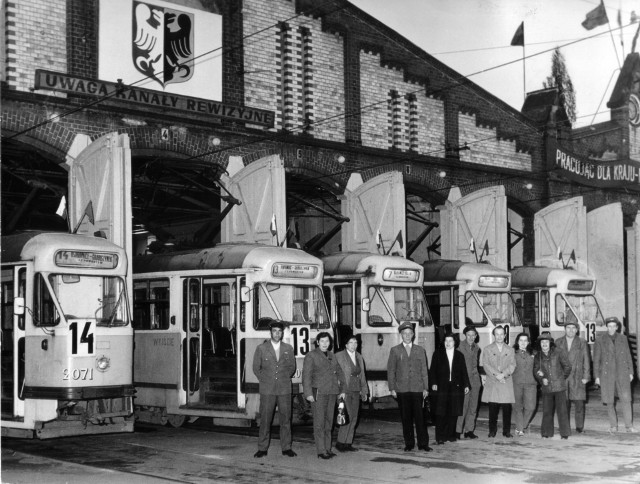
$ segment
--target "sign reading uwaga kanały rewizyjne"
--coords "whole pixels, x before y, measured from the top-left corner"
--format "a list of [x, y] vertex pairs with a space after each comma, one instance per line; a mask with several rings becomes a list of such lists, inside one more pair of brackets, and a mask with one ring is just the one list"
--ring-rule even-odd
[[121, 85], [111, 82], [77, 77], [51, 71], [37, 69], [35, 75], [35, 88], [58, 91], [80, 95], [106, 97], [110, 99], [174, 110], [196, 114], [228, 119], [268, 127], [274, 127], [275, 112], [253, 108], [232, 106], [215, 101], [207, 100], [157, 91]]
[[556, 174], [581, 184], [596, 187], [628, 187], [640, 189], [640, 163], [632, 160], [618, 161], [601, 161], [591, 160], [585, 157], [577, 155], [566, 149], [557, 145], [554, 141], [550, 141], [547, 146], [548, 166]]

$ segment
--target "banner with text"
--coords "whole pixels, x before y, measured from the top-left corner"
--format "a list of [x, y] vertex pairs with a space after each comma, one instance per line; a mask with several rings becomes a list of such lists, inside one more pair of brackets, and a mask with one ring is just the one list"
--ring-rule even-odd
[[591, 160], [586, 157], [575, 154], [567, 149], [559, 146], [554, 140], [549, 140], [547, 147], [547, 154], [548, 166], [555, 173], [578, 183], [594, 187], [623, 187], [640, 189], [640, 163], [632, 160], [603, 161]]

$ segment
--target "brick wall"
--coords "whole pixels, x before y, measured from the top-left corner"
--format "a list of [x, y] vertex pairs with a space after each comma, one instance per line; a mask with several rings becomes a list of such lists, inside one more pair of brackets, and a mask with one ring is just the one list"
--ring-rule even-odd
[[34, 73], [36, 68], [48, 69], [63, 72], [67, 72], [66, 9], [66, 0], [32, 0], [28, 2], [16, 0], [6, 2], [5, 8], [6, 22], [6, 27], [4, 31], [6, 50], [6, 79], [8, 88], [23, 91], [27, 91], [34, 86]]
[[[312, 135], [320, 139], [335, 141], [344, 141], [344, 84], [343, 41], [341, 36], [323, 31], [321, 20], [302, 15], [297, 17], [294, 2], [287, 0], [272, 0], [266, 9], [263, 0], [245, 0], [243, 7], [243, 28], [246, 38], [244, 42], [244, 63], [245, 105], [277, 112], [277, 129], [282, 129], [285, 80], [288, 88], [296, 83], [287, 94], [293, 96], [289, 101], [303, 108], [292, 109], [288, 114], [295, 133], [301, 133], [307, 119], [313, 121]], [[250, 36], [250, 34], [267, 29], [258, 35]]]
[[631, 160], [640, 161], [640, 128], [630, 125], [629, 130], [629, 154]]
[[459, 137], [461, 146], [467, 143], [471, 150], [460, 151], [460, 161], [483, 164], [503, 168], [517, 169], [530, 171], [532, 167], [531, 154], [516, 151], [516, 141], [498, 139], [496, 129], [491, 127], [477, 126], [476, 115], [468, 115], [459, 113]]
[[380, 54], [360, 51], [360, 72], [361, 84], [360, 88], [362, 112], [362, 130], [361, 137], [363, 146], [385, 149], [392, 147], [406, 152], [410, 147], [413, 151], [437, 157], [444, 157], [444, 103], [440, 100], [425, 96], [425, 89], [415, 83], [405, 82], [402, 70], [381, 66]]

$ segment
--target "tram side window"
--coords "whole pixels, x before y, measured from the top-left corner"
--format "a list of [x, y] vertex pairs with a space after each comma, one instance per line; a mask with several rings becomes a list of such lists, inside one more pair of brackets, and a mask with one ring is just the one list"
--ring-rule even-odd
[[[2, 304], [2, 320], [1, 325], [4, 338], [5, 332], [13, 330], [13, 308], [14, 292], [13, 269], [12, 269], [2, 271], [2, 286], [1, 290]], [[3, 337], [3, 339], [3, 345], [5, 342]]]
[[184, 281], [183, 290], [183, 306], [184, 310], [183, 319], [183, 330], [187, 332], [187, 321], [189, 326], [189, 331], [195, 332], [199, 331], [200, 325], [200, 283], [199, 279], [189, 279]]
[[168, 329], [170, 324], [169, 297], [169, 280], [145, 280], [134, 282], [134, 329], [139, 330]]
[[353, 287], [350, 283], [346, 285], [338, 286], [334, 286], [335, 293], [337, 317], [337, 323], [342, 327], [346, 327], [353, 328], [355, 322], [355, 327], [360, 328], [360, 311], [359, 307], [354, 308], [353, 299]]
[[34, 293], [33, 321], [35, 326], [54, 326], [60, 323], [60, 318], [44, 278], [39, 272], [35, 277]]
[[231, 289], [228, 283], [223, 283], [219, 284], [204, 284], [203, 289], [203, 328], [206, 330], [208, 337], [204, 340], [209, 347], [205, 347], [206, 351], [210, 350], [214, 354], [226, 355], [230, 353], [234, 354], [234, 340], [235, 324], [233, 320], [233, 313], [231, 310]]

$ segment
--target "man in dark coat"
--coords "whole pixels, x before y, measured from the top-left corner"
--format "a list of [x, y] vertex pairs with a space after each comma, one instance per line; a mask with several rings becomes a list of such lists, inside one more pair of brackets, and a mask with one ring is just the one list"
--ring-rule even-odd
[[431, 388], [435, 395], [435, 405], [434, 412], [436, 416], [436, 442], [440, 445], [446, 441], [453, 442], [457, 441], [456, 432], [456, 423], [458, 418], [463, 412], [465, 395], [469, 393], [470, 387], [464, 355], [455, 349], [455, 340], [453, 334], [446, 334], [444, 341], [444, 347], [436, 350], [433, 356], [430, 371]]
[[428, 445], [428, 433], [424, 420], [423, 409], [424, 401], [428, 395], [429, 384], [426, 351], [421, 346], [413, 344], [414, 332], [412, 323], [403, 323], [398, 328], [404, 342], [391, 348], [387, 366], [388, 385], [391, 395], [398, 400], [403, 429], [403, 435], [405, 443], [404, 452], [412, 451], [415, 445], [414, 434], [414, 424], [417, 435], [418, 448], [427, 452], [432, 450]]
[[333, 353], [330, 349], [332, 342], [330, 334], [326, 332], [320, 332], [316, 338], [317, 347], [305, 356], [302, 377], [303, 389], [305, 398], [311, 403], [313, 416], [314, 438], [319, 459], [330, 459], [336, 455], [331, 450], [333, 419], [337, 396], [344, 398], [345, 379], [342, 371]]
[[568, 355], [572, 370], [567, 380], [567, 403], [568, 412], [569, 417], [571, 405], [573, 402], [575, 409], [575, 425], [577, 433], [582, 433], [584, 428], [586, 391], [586, 385], [590, 379], [590, 352], [587, 342], [577, 334], [579, 330], [577, 321], [571, 320], [565, 323], [565, 336], [556, 339], [556, 347], [565, 351]]
[[607, 333], [600, 336], [596, 339], [594, 351], [594, 373], [596, 386], [600, 384], [602, 404], [607, 405], [610, 424], [609, 433], [617, 432], [617, 416], [615, 408], [615, 396], [617, 395], [622, 406], [626, 430], [633, 433], [638, 431], [632, 426], [631, 393], [630, 383], [633, 379], [634, 371], [628, 341], [625, 335], [618, 332], [621, 328], [621, 324], [617, 317], [606, 318]]
[[253, 361], [253, 371], [259, 382], [260, 404], [260, 422], [258, 450], [253, 457], [260, 458], [267, 455], [270, 439], [270, 431], [277, 404], [278, 409], [280, 429], [280, 438], [282, 454], [293, 458], [297, 455], [291, 448], [292, 439], [291, 430], [292, 391], [291, 379], [296, 369], [296, 362], [293, 347], [281, 341], [284, 329], [283, 323], [279, 321], [272, 321], [269, 326], [271, 335], [270, 340], [266, 340], [256, 348]]

